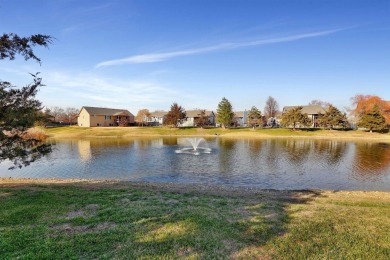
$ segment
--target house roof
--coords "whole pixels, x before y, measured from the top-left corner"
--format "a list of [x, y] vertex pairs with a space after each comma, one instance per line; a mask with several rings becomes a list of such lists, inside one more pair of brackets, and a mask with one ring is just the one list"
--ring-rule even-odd
[[110, 108], [92, 107], [88, 107], [84, 106], [80, 111], [80, 113], [82, 109], [84, 109], [91, 115], [99, 115], [114, 116], [121, 115], [134, 116], [132, 113], [125, 109], [116, 109]]
[[150, 112], [150, 116], [153, 117], [165, 117], [163, 116], [167, 115], [168, 112], [164, 111], [156, 111], [154, 112]]
[[[186, 116], [192, 118], [199, 117], [201, 113], [204, 110], [187, 110], [186, 112]], [[207, 111], [206, 109], [205, 114], [205, 116], [209, 117], [212, 116], [213, 112], [214, 111]]]
[[234, 117], [242, 117], [243, 118], [246, 111], [238, 111], [234, 112]]
[[[324, 108], [319, 105], [309, 105], [305, 106], [301, 106], [302, 108], [302, 113], [305, 114], [305, 113], [309, 115], [318, 114], [323, 114], [326, 112]], [[298, 106], [285, 106], [283, 109], [283, 113], [285, 113], [290, 110], [294, 108], [300, 107]]]

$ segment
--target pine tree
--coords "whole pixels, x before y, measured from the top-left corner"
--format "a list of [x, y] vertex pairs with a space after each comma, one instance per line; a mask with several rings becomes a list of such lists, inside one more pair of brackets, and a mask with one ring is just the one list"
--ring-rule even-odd
[[223, 128], [230, 125], [233, 119], [234, 115], [233, 109], [231, 103], [224, 97], [218, 105], [217, 112], [217, 122], [221, 124]]
[[248, 124], [250, 124], [253, 128], [256, 124], [260, 124], [262, 121], [262, 115], [260, 110], [254, 106], [248, 111]]
[[294, 131], [295, 130], [297, 125], [306, 127], [310, 126], [312, 122], [311, 121], [307, 114], [302, 114], [302, 105], [298, 107], [292, 108], [282, 115], [281, 123], [286, 127], [292, 126]]
[[206, 110], [201, 110], [200, 112], [195, 119], [194, 122], [198, 127], [202, 127], [209, 124], [209, 118], [210, 117], [206, 116]]
[[378, 131], [383, 130], [387, 128], [387, 125], [385, 117], [381, 114], [379, 107], [376, 104], [371, 111], [364, 112], [361, 116], [359, 122], [356, 124], [360, 127], [366, 128], [370, 130], [371, 133], [374, 129]]
[[[31, 138], [26, 130], [34, 125], [35, 122], [40, 119], [41, 103], [35, 97], [39, 88], [43, 86], [41, 78], [37, 74], [32, 74], [34, 82], [22, 88], [18, 88], [10, 83], [5, 81], [0, 81], [0, 162], [3, 160], [10, 160], [14, 162], [15, 167], [20, 167], [28, 165], [32, 162], [51, 151], [51, 146], [43, 143], [36, 138]], [[15, 34], [11, 33], [9, 34], [3, 34], [0, 38], [0, 60], [8, 59], [11, 60], [15, 59], [16, 54], [22, 55], [26, 60], [31, 59], [35, 60], [40, 63], [41, 61], [34, 53], [32, 48], [37, 45], [47, 47], [52, 41], [52, 37], [45, 35], [33, 35], [29, 37], [20, 37]]]
[[340, 127], [344, 128], [346, 125], [347, 121], [346, 114], [341, 113], [341, 111], [332, 105], [329, 105], [328, 109], [327, 110], [324, 115], [322, 115], [319, 119], [319, 126], [327, 128], [332, 129], [336, 127]]

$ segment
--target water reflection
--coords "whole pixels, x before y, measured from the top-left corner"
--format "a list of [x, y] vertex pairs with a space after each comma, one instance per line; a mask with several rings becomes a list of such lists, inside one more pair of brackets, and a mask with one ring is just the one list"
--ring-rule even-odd
[[348, 143], [340, 141], [336, 141], [332, 140], [334, 141], [322, 142], [313, 142], [313, 147], [314, 151], [318, 156], [319, 157], [325, 158], [330, 165], [338, 165], [342, 159], [345, 154], [346, 154], [347, 144]]
[[223, 147], [223, 149], [220, 149], [219, 154], [219, 161], [218, 159], [219, 171], [221, 173], [229, 173], [234, 172], [234, 166], [239, 168], [239, 163], [234, 164], [241, 159], [239, 159], [241, 152], [240, 154], [240, 149], [236, 146], [237, 142], [234, 141], [236, 140], [219, 138], [218, 141], [218, 145], [219, 147]]
[[[388, 175], [390, 170], [390, 145], [385, 143], [357, 143], [355, 147], [356, 149], [353, 163], [353, 167], [354, 173], [360, 176], [365, 179], [372, 179], [376, 177], [382, 175]], [[366, 163], [369, 161], [371, 163]]]
[[169, 145], [171, 146], [178, 145], [178, 138], [174, 137], [167, 137], [162, 139], [163, 143], [163, 145]]
[[90, 161], [92, 158], [91, 145], [91, 141], [89, 140], [78, 140], [78, 146], [79, 156], [81, 161], [86, 162]]
[[186, 139], [173, 137], [165, 138], [157, 138], [104, 139], [57, 140], [52, 153], [43, 159], [26, 168], [8, 171], [7, 162], [0, 164], [0, 177], [75, 178], [108, 178], [149, 181], [169, 181], [178, 182], [252, 186], [270, 189], [301, 189], [310, 188], [333, 189], [390, 190], [390, 145], [383, 143], [369, 143], [326, 140], [292, 139], [227, 139], [219, 137], [205, 139], [201, 144], [212, 149], [212, 153], [193, 156], [186, 154], [178, 154], [174, 152], [187, 144]]

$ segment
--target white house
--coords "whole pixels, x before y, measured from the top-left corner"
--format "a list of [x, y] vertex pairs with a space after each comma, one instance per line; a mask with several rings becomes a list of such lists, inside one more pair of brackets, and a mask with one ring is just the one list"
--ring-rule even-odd
[[150, 113], [150, 116], [147, 121], [148, 121], [148, 125], [155, 126], [159, 126], [163, 125], [163, 122], [168, 112], [162, 111], [155, 111]]

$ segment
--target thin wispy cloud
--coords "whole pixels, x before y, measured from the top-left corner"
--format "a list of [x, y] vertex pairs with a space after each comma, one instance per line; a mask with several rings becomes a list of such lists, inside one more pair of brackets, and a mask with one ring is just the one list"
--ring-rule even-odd
[[286, 42], [296, 41], [309, 38], [313, 38], [332, 34], [346, 29], [339, 29], [320, 31], [308, 33], [291, 35], [282, 37], [270, 38], [263, 39], [254, 41], [240, 42], [233, 42], [225, 43], [207, 47], [190, 49], [171, 52], [152, 53], [132, 56], [120, 59], [110, 60], [98, 63], [94, 68], [127, 64], [144, 63], [151, 63], [164, 61], [176, 57], [193, 55], [211, 52], [229, 50], [247, 47], [264, 45], [269, 44], [274, 44]]
[[71, 73], [59, 71], [45, 70], [45, 82], [46, 86], [40, 91], [40, 98], [47, 107], [61, 105], [61, 98], [67, 97], [66, 106], [79, 107], [85, 105], [112, 107], [114, 105], [123, 108], [131, 109], [133, 111], [143, 107], [160, 109], [167, 107], [166, 103], [171, 102], [172, 97], [181, 97], [180, 93], [171, 88], [154, 81], [140, 80], [120, 80], [111, 78], [107, 78], [94, 74], [82, 73], [75, 75]]

